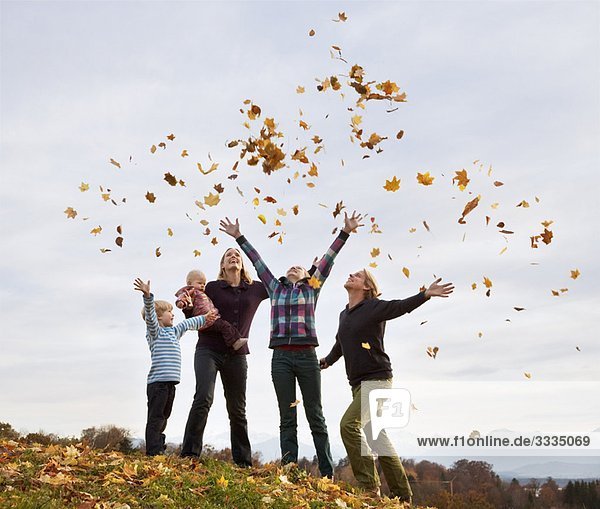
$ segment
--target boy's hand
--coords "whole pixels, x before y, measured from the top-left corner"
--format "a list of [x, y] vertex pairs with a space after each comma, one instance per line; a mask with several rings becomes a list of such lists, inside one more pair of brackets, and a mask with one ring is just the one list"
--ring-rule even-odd
[[218, 319], [219, 318], [219, 314], [217, 310], [213, 309], [207, 313], [204, 317], [205, 319], [205, 323], [212, 323]]
[[150, 288], [150, 281], [147, 281], [147, 283], [144, 283], [140, 278], [136, 278], [134, 282], [134, 289], [143, 293], [145, 297], [149, 297], [151, 295]]

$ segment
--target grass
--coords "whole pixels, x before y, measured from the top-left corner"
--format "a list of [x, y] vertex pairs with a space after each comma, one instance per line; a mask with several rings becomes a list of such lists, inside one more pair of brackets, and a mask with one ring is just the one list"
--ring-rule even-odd
[[65, 508], [88, 509], [179, 508], [272, 508], [276, 509], [301, 508], [408, 508], [405, 504], [391, 499], [373, 500], [349, 485], [309, 476], [305, 471], [293, 466], [282, 467], [276, 464], [244, 469], [223, 461], [208, 459], [199, 461], [169, 456], [146, 457], [137, 452], [128, 454], [95, 450], [80, 444], [73, 446], [41, 446], [12, 441], [0, 441], [0, 507], [20, 509], [52, 509]]

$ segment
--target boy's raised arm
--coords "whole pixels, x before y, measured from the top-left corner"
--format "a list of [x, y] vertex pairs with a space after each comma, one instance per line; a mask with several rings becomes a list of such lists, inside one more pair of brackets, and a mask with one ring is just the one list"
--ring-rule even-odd
[[179, 339], [186, 331], [191, 330], [198, 330], [202, 328], [208, 321], [214, 321], [218, 316], [218, 312], [215, 310], [210, 310], [206, 315], [202, 315], [186, 319], [174, 326], [176, 333], [176, 337]]
[[139, 278], [134, 281], [134, 289], [143, 293], [144, 307], [144, 314], [149, 336], [153, 338], [156, 338], [158, 334], [159, 324], [154, 305], [154, 298], [150, 291], [150, 280], [145, 283]]

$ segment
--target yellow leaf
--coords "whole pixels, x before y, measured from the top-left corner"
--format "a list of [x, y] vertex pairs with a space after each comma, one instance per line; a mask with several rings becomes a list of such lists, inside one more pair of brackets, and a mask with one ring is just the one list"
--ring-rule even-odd
[[260, 214], [257, 216], [260, 221], [264, 224], [266, 224], [266, 219], [264, 215], [262, 214]]
[[278, 219], [276, 219], [275, 224], [275, 226], [281, 226], [282, 224], [280, 220]]
[[187, 157], [189, 156], [188, 151], [184, 149], [181, 154], [181, 156], [182, 158]]
[[201, 256], [201, 251], [197, 250], [193, 250], [194, 257], [198, 257]]
[[491, 208], [493, 209], [497, 209], [499, 207], [499, 203], [496, 202], [496, 203], [491, 204]]
[[369, 343], [367, 342], [363, 343], [361, 343], [361, 347], [367, 350], [370, 350], [371, 348]]
[[69, 218], [75, 218], [77, 214], [77, 211], [71, 207], [68, 207], [64, 212], [67, 216]]
[[286, 216], [287, 214], [287, 213], [284, 208], [281, 208], [277, 209], [277, 214], [282, 216]]
[[311, 277], [308, 281], [309, 287], [310, 285], [313, 289], [317, 289], [321, 287], [321, 282], [315, 276], [311, 276]]
[[350, 118], [353, 126], [356, 127], [362, 123], [362, 116], [356, 114]]
[[529, 208], [530, 206], [528, 202], [524, 200], [522, 200], [518, 205], [517, 203], [517, 207]]
[[298, 86], [296, 90], [297, 93], [300, 94], [304, 93], [305, 91], [305, 87], [301, 86]]
[[571, 275], [570, 277], [575, 280], [576, 279], [580, 276], [580, 271], [577, 269], [573, 270], [571, 270]]
[[219, 163], [213, 163], [208, 171], [204, 171], [201, 164], [197, 162], [197, 166], [199, 170], [203, 175], [207, 175], [218, 169]]
[[489, 278], [485, 277], [483, 278], [483, 282], [486, 288], [491, 288], [492, 286], [492, 282]]
[[410, 272], [408, 268], [407, 267], [403, 267], [402, 271], [406, 278], [409, 278], [410, 276]]
[[121, 168], [121, 164], [116, 161], [115, 160], [111, 158], [110, 161], [110, 163], [119, 168]]
[[531, 379], [531, 373], [527, 372], [524, 372], [524, 376], [529, 379]]
[[308, 171], [308, 175], [315, 177], [319, 176], [318, 175], [318, 169], [314, 162], [313, 164], [312, 162], [310, 170]]
[[500, 251], [499, 255], [503, 255], [502, 254], [507, 251], [507, 247], [506, 246]]
[[378, 264], [375, 262], [371, 262], [370, 264], [369, 262], [369, 267], [373, 268], [377, 268]]
[[290, 408], [292, 408], [296, 407], [300, 404], [300, 400], [295, 400], [294, 402], [290, 403]]
[[153, 155], [155, 153], [157, 149], [156, 145], [152, 145], [150, 149], [150, 151]]
[[463, 169], [459, 171], [455, 171], [456, 176], [452, 178], [453, 184], [455, 181], [458, 185], [461, 191], [464, 190], [470, 181], [470, 180], [467, 176], [467, 171]]
[[472, 283], [471, 287], [473, 291], [474, 290], [477, 288], [477, 284], [476, 283]]
[[375, 258], [376, 257], [380, 255], [380, 249], [378, 248], [373, 248], [370, 253], [371, 257]]
[[413, 233], [416, 232], [416, 228], [413, 227], [409, 229], [409, 233]]
[[397, 179], [395, 175], [391, 180], [386, 180], [386, 184], [383, 186], [386, 191], [389, 191], [394, 192], [398, 190], [400, 186], [400, 179]]
[[160, 247], [157, 247], [155, 251], [155, 255], [156, 257], [160, 257], [162, 253], [160, 251]]
[[217, 485], [224, 489], [225, 489], [228, 487], [228, 483], [229, 481], [225, 479], [223, 475], [222, 475], [220, 479], [217, 480]]
[[82, 182], [79, 188], [81, 192], [84, 192], [89, 190], [89, 185], [83, 182]]
[[102, 193], [101, 196], [102, 198], [105, 202], [110, 200], [110, 193]]
[[208, 195], [204, 197], [204, 203], [208, 206], [212, 207], [217, 205], [220, 201], [220, 197], [218, 193], [213, 195], [210, 191]]
[[426, 186], [434, 184], [433, 183], [433, 179], [434, 181], [435, 177], [431, 176], [429, 172], [425, 172], [424, 174], [421, 173], [417, 173], [417, 181], [418, 183]]
[[252, 204], [256, 207], [258, 206], [260, 202], [258, 198], [256, 197], [252, 200]]
[[93, 229], [89, 232], [95, 236], [101, 233], [103, 227], [99, 226]]
[[173, 235], [173, 230], [171, 228], [167, 228], [167, 232], [168, 236], [172, 237]]

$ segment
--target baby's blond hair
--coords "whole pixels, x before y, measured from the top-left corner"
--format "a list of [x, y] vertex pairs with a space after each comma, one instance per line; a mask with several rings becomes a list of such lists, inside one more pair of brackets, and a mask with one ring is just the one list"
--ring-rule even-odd
[[186, 284], [189, 286], [194, 278], [203, 279], [206, 281], [206, 277], [204, 273], [202, 271], [194, 269], [189, 272], [186, 277]]
[[[172, 311], [173, 307], [172, 304], [166, 301], [162, 300], [156, 300], [154, 303], [155, 310], [157, 315], [157, 317], [159, 317], [166, 311]], [[145, 313], [145, 308], [142, 308], [141, 315], [142, 313], [142, 317], [145, 321], [146, 318]]]

